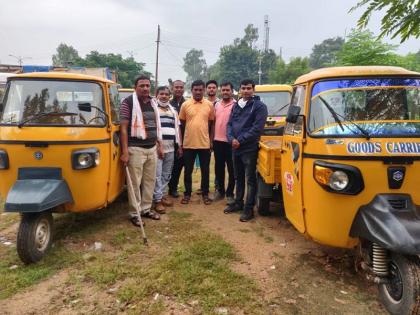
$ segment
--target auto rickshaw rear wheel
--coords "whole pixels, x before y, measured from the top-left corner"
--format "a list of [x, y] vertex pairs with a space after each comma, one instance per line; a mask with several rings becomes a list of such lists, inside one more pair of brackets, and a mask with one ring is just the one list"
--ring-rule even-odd
[[26, 213], [22, 214], [17, 237], [17, 251], [20, 258], [25, 264], [35, 263], [42, 259], [51, 246], [52, 242], [53, 222], [52, 214], [49, 212], [31, 213]]
[[389, 265], [389, 271], [388, 282], [379, 284], [379, 296], [381, 301], [390, 314], [407, 315], [420, 315], [420, 265], [418, 257], [409, 257], [394, 253], [391, 254]]
[[270, 202], [271, 198], [263, 197], [258, 197], [257, 200], [257, 207], [259, 215], [263, 216], [267, 216], [270, 215]]

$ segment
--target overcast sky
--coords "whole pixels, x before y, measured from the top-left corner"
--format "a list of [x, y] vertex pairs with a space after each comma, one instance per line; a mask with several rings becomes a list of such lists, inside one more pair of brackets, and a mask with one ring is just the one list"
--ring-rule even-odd
[[[355, 25], [361, 11], [349, 14], [348, 11], [358, 0], [268, 0], [264, 1], [236, 0], [227, 1], [215, 0], [211, 1], [189, 0], [156, 0], [152, 1], [134, 0], [73, 0], [69, 1], [53, 0], [0, 0], [0, 63], [17, 64], [17, 59], [8, 55], [31, 57], [24, 60], [24, 64], [50, 65], [52, 56], [60, 43], [65, 43], [74, 47], [82, 57], [94, 49], [102, 53], [119, 53], [126, 57], [132, 54], [137, 61], [145, 62], [147, 70], [154, 73], [155, 63], [157, 24], [161, 25], [161, 40], [159, 82], [166, 85], [168, 77], [184, 79], [186, 75], [182, 68], [183, 58], [188, 50], [194, 48], [203, 50], [208, 66], [217, 60], [220, 46], [232, 43], [234, 38], [243, 36], [243, 30], [250, 22], [259, 28], [260, 38], [258, 45], [262, 48], [263, 36], [264, 15], [269, 15], [270, 35], [269, 46], [278, 53], [281, 49], [285, 61], [294, 56], [309, 56], [312, 46], [327, 38], [346, 35]], [[398, 52], [402, 54], [419, 51], [420, 47], [420, 40], [412, 39], [399, 47]], [[368, 27], [377, 34], [379, 29], [381, 14], [374, 16]]]

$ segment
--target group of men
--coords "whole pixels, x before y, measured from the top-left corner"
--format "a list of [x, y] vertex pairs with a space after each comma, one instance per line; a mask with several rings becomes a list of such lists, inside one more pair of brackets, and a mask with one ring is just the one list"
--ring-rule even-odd
[[[167, 185], [169, 195], [175, 198], [179, 198], [178, 185], [182, 169], [184, 168], [184, 184], [185, 190], [180, 204], [189, 204], [192, 193], [192, 175], [197, 156], [200, 164], [201, 177], [200, 194], [204, 204], [208, 205], [215, 201], [226, 199], [227, 207], [223, 210], [226, 214], [241, 211], [240, 221], [245, 222], [251, 220], [254, 216], [253, 210], [256, 198], [256, 169], [259, 139], [267, 119], [267, 108], [254, 93], [255, 83], [248, 79], [241, 81], [239, 89], [240, 97], [237, 102], [234, 97], [234, 85], [230, 82], [223, 82], [220, 86], [221, 99], [217, 99], [218, 84], [214, 79], [204, 83], [201, 79], [191, 83], [191, 99], [184, 100], [184, 82], [177, 80], [173, 82], [171, 100], [169, 87], [164, 86], [156, 88], [156, 98], [150, 96], [150, 79], [144, 75], [135, 79], [134, 93], [123, 100], [120, 108], [122, 153], [121, 158], [122, 163], [127, 166], [134, 189], [134, 194], [129, 194], [129, 203], [132, 211], [140, 206], [142, 216], [157, 220], [173, 202], [165, 194]], [[210, 158], [213, 150], [215, 161], [215, 192], [213, 198], [210, 197]], [[138, 226], [141, 222], [134, 211], [130, 215], [131, 222]], [[228, 181], [225, 185], [225, 171], [227, 167]], [[245, 202], [245, 182], [247, 186], [247, 194]]]

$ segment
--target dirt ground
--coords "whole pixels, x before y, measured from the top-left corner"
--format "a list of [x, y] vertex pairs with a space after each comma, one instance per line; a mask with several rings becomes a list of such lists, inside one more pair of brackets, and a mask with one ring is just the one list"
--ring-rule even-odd
[[[241, 259], [230, 266], [234, 271], [254, 279], [258, 289], [256, 293], [261, 304], [260, 314], [385, 314], [384, 310], [377, 301], [375, 287], [354, 271], [352, 252], [324, 247], [306, 239], [293, 228], [287, 220], [278, 216], [262, 217], [258, 216], [250, 222], [246, 223], [239, 222], [239, 214], [224, 214], [225, 201], [220, 201], [207, 206], [201, 202], [200, 196], [194, 195], [188, 206], [179, 204], [180, 199], [174, 199], [175, 205], [168, 211], [180, 211], [191, 214], [189, 219], [191, 223], [198, 222], [204, 230], [220, 236], [237, 251]], [[0, 314], [111, 314], [126, 313], [139, 314], [134, 310], [113, 307], [114, 299], [110, 291], [114, 287], [98, 288], [83, 280], [74, 282], [70, 280], [74, 273], [78, 277], [77, 272], [70, 265], [61, 269], [39, 282], [7, 298], [0, 301]], [[83, 251], [89, 241], [79, 237], [73, 238], [71, 232], [63, 237], [68, 251]], [[194, 314], [202, 312], [178, 304], [150, 313], [173, 314]], [[14, 223], [0, 230], [0, 236], [4, 239], [14, 240], [18, 224]], [[162, 221], [147, 221], [146, 231], [151, 232], [169, 220], [165, 214]], [[214, 310], [214, 314], [237, 314], [250, 313], [239, 308], [233, 310], [223, 308]], [[121, 221], [117, 227], [132, 228], [123, 215], [118, 215], [112, 220]], [[94, 234], [96, 238], [103, 233], [99, 227]], [[116, 257], [121, 254], [114, 250], [111, 254]], [[151, 244], [157, 248], [163, 244]], [[79, 303], [84, 307], [73, 307]], [[273, 212], [276, 207], [272, 204]]]

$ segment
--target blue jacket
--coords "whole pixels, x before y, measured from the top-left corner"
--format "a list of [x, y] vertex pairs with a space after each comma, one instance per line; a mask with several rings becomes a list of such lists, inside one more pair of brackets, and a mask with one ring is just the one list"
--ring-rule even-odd
[[237, 150], [233, 150], [235, 155], [240, 155], [244, 153], [258, 150], [259, 140], [264, 128], [268, 114], [266, 105], [260, 100], [259, 96], [255, 96], [249, 100], [242, 109], [237, 103], [234, 106], [231, 113], [227, 128], [227, 139], [231, 144], [233, 139], [239, 140], [240, 146]]

